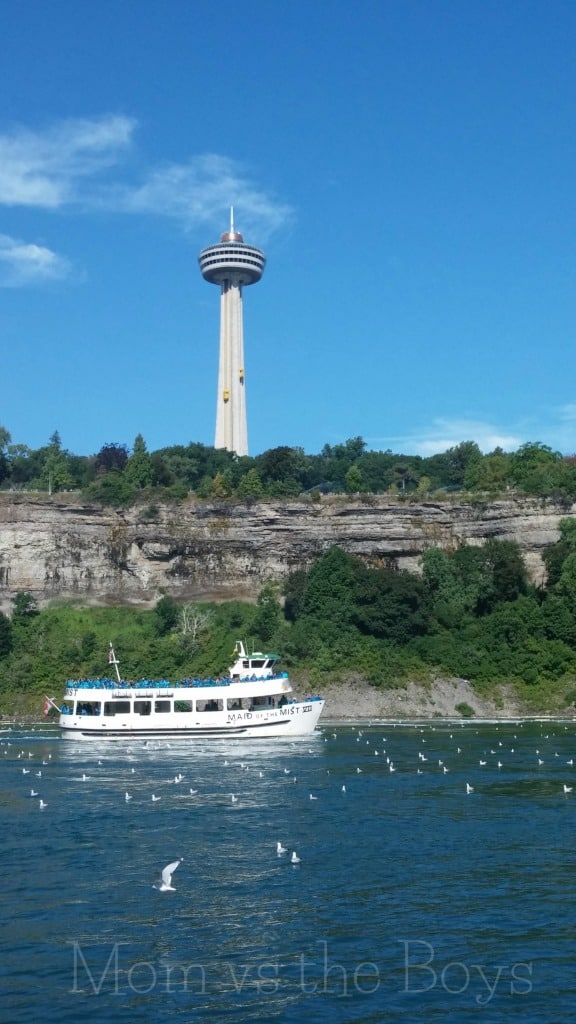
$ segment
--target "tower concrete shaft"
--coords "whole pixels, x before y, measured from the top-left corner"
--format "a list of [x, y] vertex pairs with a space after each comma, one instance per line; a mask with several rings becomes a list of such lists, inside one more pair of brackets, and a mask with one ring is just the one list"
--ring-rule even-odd
[[261, 279], [266, 260], [263, 251], [244, 244], [242, 235], [234, 230], [232, 210], [230, 231], [222, 235], [220, 243], [202, 250], [199, 257], [200, 269], [205, 279], [211, 283], [220, 285], [221, 294], [220, 341], [215, 440], [215, 447], [234, 451], [238, 456], [248, 455], [248, 440], [246, 407], [242, 293], [244, 285], [252, 284]]

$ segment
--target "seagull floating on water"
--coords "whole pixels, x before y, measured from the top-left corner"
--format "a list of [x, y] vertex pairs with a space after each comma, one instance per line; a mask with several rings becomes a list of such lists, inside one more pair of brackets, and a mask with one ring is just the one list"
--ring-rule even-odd
[[294, 850], [291, 855], [290, 862], [293, 864], [297, 864], [301, 863], [301, 859]]
[[175, 888], [171, 885], [172, 875], [182, 861], [182, 858], [181, 858], [165, 866], [161, 873], [161, 880], [159, 884], [153, 886], [160, 891], [175, 891]]
[[469, 794], [470, 794], [474, 792], [474, 787], [468, 783], [466, 783], [466, 793]]
[[573, 787], [565, 785], [564, 783], [563, 790], [563, 792], [566, 794], [572, 792]]
[[47, 803], [40, 799], [39, 803], [39, 807], [40, 809], [44, 809], [47, 807]]
[[283, 847], [280, 841], [278, 841], [276, 847], [276, 851], [278, 856], [287, 853], [287, 848]]

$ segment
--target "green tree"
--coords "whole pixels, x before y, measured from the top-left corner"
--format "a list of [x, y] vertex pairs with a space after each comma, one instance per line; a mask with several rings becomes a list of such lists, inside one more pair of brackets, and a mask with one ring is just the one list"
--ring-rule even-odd
[[479, 459], [474, 459], [467, 465], [464, 476], [464, 485], [467, 490], [503, 491], [511, 478], [511, 457], [498, 447], [495, 451]]
[[12, 631], [12, 626], [10, 620], [4, 613], [0, 612], [0, 659], [4, 658], [11, 652], [13, 644]]
[[289, 574], [284, 585], [284, 612], [286, 619], [290, 622], [295, 622], [300, 616], [303, 597], [306, 588], [307, 578], [307, 573], [303, 570], [297, 570]]
[[151, 486], [153, 477], [151, 461], [143, 436], [139, 433], [135, 439], [132, 454], [127, 460], [124, 472], [126, 480], [130, 484], [137, 489], [141, 489]]
[[338, 547], [332, 547], [315, 562], [308, 573], [305, 587], [300, 604], [300, 617], [317, 624], [321, 624], [331, 632], [349, 628], [352, 622], [355, 608], [354, 597], [357, 572], [361, 564], [359, 560]]
[[410, 638], [426, 632], [429, 614], [425, 583], [417, 575], [404, 572], [396, 572], [385, 569], [379, 570], [363, 567], [358, 572], [356, 580], [354, 622], [363, 633], [399, 644], [407, 643]]
[[345, 476], [345, 485], [347, 493], [358, 493], [364, 489], [363, 484], [362, 472], [361, 471], [356, 464], [348, 469]]
[[542, 556], [547, 572], [547, 588], [552, 589], [557, 583], [560, 578], [564, 563], [568, 555], [576, 551], [576, 520], [570, 519], [561, 519], [559, 525], [560, 538], [556, 542], [545, 549]]
[[538, 494], [549, 493], [552, 475], [558, 464], [563, 460], [559, 452], [555, 452], [548, 446], [538, 443], [529, 442], [523, 445], [516, 452], [511, 455], [510, 464], [512, 482], [520, 489], [527, 493]]
[[28, 592], [18, 592], [12, 600], [12, 622], [30, 621], [37, 616], [39, 612], [36, 600], [32, 594]]
[[56, 430], [50, 438], [48, 447], [43, 450], [43, 466], [41, 478], [41, 486], [47, 489], [50, 494], [70, 488], [73, 482], [68, 468], [68, 453], [62, 450], [60, 434]]
[[0, 484], [10, 476], [10, 466], [7, 455], [7, 450], [11, 440], [10, 432], [7, 429], [0, 425]]
[[251, 468], [240, 480], [237, 489], [237, 496], [243, 500], [251, 500], [256, 501], [264, 495], [264, 488], [258, 472], [255, 468]]
[[209, 497], [218, 500], [224, 500], [230, 497], [233, 493], [234, 489], [230, 471], [227, 470], [223, 472], [217, 472], [210, 485]]
[[156, 604], [154, 610], [154, 617], [157, 636], [164, 636], [174, 629], [178, 625], [179, 619], [179, 607], [175, 599], [170, 596], [163, 596]]
[[252, 627], [256, 634], [263, 643], [269, 643], [275, 635], [282, 621], [282, 613], [278, 598], [278, 589], [274, 584], [268, 583], [262, 589], [259, 594], [257, 604], [258, 609]]

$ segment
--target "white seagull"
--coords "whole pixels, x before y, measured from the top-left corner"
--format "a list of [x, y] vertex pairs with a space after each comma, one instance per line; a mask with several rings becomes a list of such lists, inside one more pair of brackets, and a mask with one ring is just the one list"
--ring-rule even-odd
[[301, 858], [299, 857], [295, 851], [293, 851], [291, 855], [291, 856], [290, 860], [292, 864], [298, 864], [301, 862]]
[[182, 858], [181, 858], [165, 866], [161, 873], [161, 880], [159, 884], [153, 886], [160, 891], [175, 891], [175, 888], [171, 885], [172, 875], [182, 861]]
[[469, 794], [470, 794], [474, 792], [474, 787], [468, 783], [466, 783], [466, 793]]
[[278, 841], [276, 847], [276, 851], [278, 856], [287, 853], [287, 848], [286, 848], [282, 845], [280, 841]]

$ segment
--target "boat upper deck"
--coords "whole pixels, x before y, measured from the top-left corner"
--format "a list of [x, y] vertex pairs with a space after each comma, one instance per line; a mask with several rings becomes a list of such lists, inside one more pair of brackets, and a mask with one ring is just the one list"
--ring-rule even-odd
[[67, 690], [73, 689], [90, 690], [125, 690], [130, 691], [142, 689], [147, 690], [160, 690], [177, 688], [196, 689], [220, 687], [228, 687], [239, 684], [284, 682], [288, 682], [288, 672], [283, 672], [273, 675], [252, 675], [248, 677], [228, 677], [203, 679], [187, 678], [178, 681], [160, 680], [115, 680], [110, 678], [69, 680], [65, 684]]

